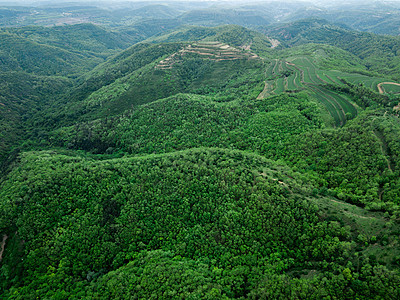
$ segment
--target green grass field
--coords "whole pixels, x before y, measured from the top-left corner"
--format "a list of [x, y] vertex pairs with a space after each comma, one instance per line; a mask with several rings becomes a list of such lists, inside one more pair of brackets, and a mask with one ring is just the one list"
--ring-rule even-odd
[[319, 89], [325, 93], [327, 95], [331, 97], [340, 105], [342, 109], [345, 113], [350, 113], [354, 118], [357, 114], [357, 110], [354, 105], [353, 106], [345, 96], [338, 94], [324, 87], [319, 87]]
[[281, 93], [285, 91], [285, 83], [284, 78], [280, 77], [282, 78], [278, 78], [275, 82], [275, 88], [273, 92], [276, 94], [277, 94]]
[[[304, 80], [306, 83], [319, 84], [327, 84], [325, 83], [341, 85], [340, 79], [344, 79], [354, 84], [362, 83], [366, 86], [377, 92], [378, 92], [377, 85], [382, 82], [391, 81], [384, 78], [372, 77], [356, 73], [348, 73], [340, 71], [334, 70], [324, 70], [320, 69], [312, 62], [310, 58], [306, 57], [291, 57], [288, 61], [304, 72]], [[384, 85], [388, 87], [387, 92], [398, 93], [400, 92], [400, 87], [393, 85]]]
[[308, 57], [295, 57], [288, 62], [281, 60], [273, 60], [268, 67], [265, 74], [270, 78], [267, 87], [259, 97], [260, 98], [268, 97], [269, 95], [278, 94], [287, 91], [292, 91], [302, 89], [307, 89], [326, 109], [334, 121], [335, 126], [342, 126], [346, 123], [347, 119], [355, 117], [358, 113], [357, 109], [345, 95], [341, 95], [325, 87], [326, 84], [331, 84], [342, 85], [341, 78], [348, 80], [355, 83], [364, 82], [368, 85], [378, 83], [377, 79], [358, 74], [349, 74], [334, 70], [328, 71], [319, 69]]
[[278, 72], [279, 66], [279, 60], [275, 60], [274, 64], [273, 65], [272, 73], [273, 75], [278, 74], [279, 70]]
[[335, 126], [342, 126], [345, 124], [346, 120], [345, 114], [342, 108], [339, 104], [335, 99], [335, 98], [329, 95], [322, 90], [318, 86], [309, 84], [311, 85], [308, 85], [308, 90], [312, 92], [315, 98], [323, 104], [328, 111], [330, 115], [331, 115], [335, 122]]
[[299, 88], [303, 87], [302, 82], [302, 76], [300, 71], [298, 70], [296, 70], [296, 75], [294, 81], [295, 85]]
[[287, 89], [290, 90], [294, 90], [298, 89], [298, 84], [297, 86], [296, 81], [298, 74], [299, 73], [295, 72], [293, 73], [288, 77], [287, 78]]
[[267, 77], [269, 77], [273, 76], [274, 72], [275, 64], [276, 64], [276, 60], [273, 60], [269, 65], [265, 72]]

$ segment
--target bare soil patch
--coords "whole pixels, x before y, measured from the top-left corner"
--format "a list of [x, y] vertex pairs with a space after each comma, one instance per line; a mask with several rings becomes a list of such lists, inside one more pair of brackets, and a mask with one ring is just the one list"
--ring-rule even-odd
[[280, 42], [278, 40], [267, 37], [271, 44], [271, 48], [275, 48], [279, 46], [280, 44]]

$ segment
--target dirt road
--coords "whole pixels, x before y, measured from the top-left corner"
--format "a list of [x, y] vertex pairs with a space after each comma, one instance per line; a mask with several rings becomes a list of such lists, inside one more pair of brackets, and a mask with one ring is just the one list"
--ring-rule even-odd
[[380, 94], [383, 94], [385, 92], [383, 87], [381, 86], [384, 84], [388, 84], [393, 85], [400, 86], [400, 83], [390, 82], [381, 82], [383, 83], [379, 83], [377, 86]]

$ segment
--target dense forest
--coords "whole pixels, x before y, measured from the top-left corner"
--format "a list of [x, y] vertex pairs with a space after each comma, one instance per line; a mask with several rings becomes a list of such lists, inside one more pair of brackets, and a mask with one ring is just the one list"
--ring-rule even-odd
[[[206, 1], [158, 3], [131, 2], [91, 5], [65, 3], [0, 7], [0, 299], [400, 299], [400, 40], [394, 24], [400, 8], [393, 3], [328, 7], [306, 6], [304, 2], [251, 4], [244, 3], [222, 8]], [[373, 15], [376, 21], [359, 21]]]

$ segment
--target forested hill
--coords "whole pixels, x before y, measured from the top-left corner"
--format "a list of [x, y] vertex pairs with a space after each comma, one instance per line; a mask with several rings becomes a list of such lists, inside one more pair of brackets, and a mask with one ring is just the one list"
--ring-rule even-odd
[[[34, 26], [19, 28], [4, 28], [0, 30], [0, 75], [1, 79], [0, 98], [1, 133], [0, 148], [0, 169], [5, 169], [5, 162], [12, 160], [19, 144], [32, 133], [26, 126], [26, 122], [32, 119], [35, 114], [53, 104], [59, 99], [63, 99], [67, 91], [75, 85], [77, 79], [114, 54], [130, 46], [136, 37], [126, 33], [119, 33], [104, 29], [91, 24], [82, 24], [70, 26], [42, 27]], [[41, 128], [33, 128], [34, 132], [41, 132]]]
[[[80, 83], [71, 91], [69, 95], [61, 100], [57, 107], [45, 112], [44, 120], [47, 124], [50, 115], [53, 119], [53, 123], [75, 122], [77, 120], [91, 120], [100, 116], [113, 116], [135, 106], [173, 95], [178, 93], [195, 91], [201, 94], [214, 94], [218, 92], [226, 98], [232, 96], [233, 90], [229, 87], [236, 87], [240, 82], [248, 84], [261, 86], [262, 75], [256, 73], [263, 69], [264, 63], [257, 54], [268, 52], [271, 45], [268, 39], [261, 34], [241, 27], [232, 25], [213, 28], [193, 27], [186, 27], [145, 41], [131, 47], [101, 64], [83, 76]], [[245, 90], [243, 85], [241, 95], [257, 93], [251, 90]]]
[[[93, 69], [106, 61], [110, 64], [128, 53], [135, 53], [139, 57], [130, 60], [142, 66], [145, 62], [139, 62], [143, 58], [147, 59], [148, 64], [156, 58], [150, 54], [150, 50], [141, 55], [136, 53], [138, 48], [133, 48], [121, 54], [122, 50], [130, 48], [134, 44], [144, 40], [153, 35], [178, 26], [175, 21], [168, 25], [165, 21], [155, 22], [149, 27], [144, 20], [129, 28], [120, 28], [116, 30], [107, 29], [91, 24], [80, 24], [68, 26], [61, 26], [47, 27], [33, 26], [14, 28], [9, 27], [0, 29], [0, 76], [4, 79], [1, 83], [0, 96], [1, 109], [0, 111], [2, 128], [0, 146], [0, 169], [4, 169], [16, 152], [21, 141], [25, 139], [32, 134], [41, 136], [45, 133], [39, 125], [27, 129], [27, 124], [41, 118], [34, 116], [41, 111], [46, 111], [57, 103], [71, 102], [75, 97], [69, 95], [70, 90], [79, 90], [80, 85], [85, 86], [95, 84], [97, 88], [85, 87], [84, 93], [95, 90], [115, 80], [126, 67], [122, 61], [115, 67], [113, 76], [103, 75], [107, 80], [96, 78], [85, 82], [85, 78], [90, 77]], [[159, 51], [161, 55], [165, 55], [169, 51]], [[58, 105], [52, 112], [59, 109], [62, 105]], [[49, 117], [45, 114], [44, 118], [49, 122]], [[81, 92], [72, 92], [73, 96]], [[54, 122], [63, 121], [60, 119]]]
[[2, 71], [22, 71], [39, 75], [57, 75], [75, 77], [81, 72], [89, 70], [102, 61], [103, 59], [87, 53], [79, 53], [66, 50], [62, 48], [36, 42], [36, 41], [21, 37], [15, 34], [4, 31], [0, 31], [0, 35], [2, 43], [0, 44], [1, 54], [1, 65]]
[[100, 54], [104, 53], [104, 55], [113, 50], [120, 50], [128, 47], [133, 43], [133, 38], [126, 34], [121, 34], [117, 32], [110, 31], [98, 26], [91, 24], [78, 24], [69, 26], [44, 27], [32, 26], [16, 28], [9, 28], [3, 29], [3, 31], [30, 40], [34, 41], [40, 44], [45, 44], [76, 52], [86, 52]]
[[128, 35], [109, 31], [90, 24], [80, 24], [71, 26], [61, 26], [49, 28], [36, 26], [20, 28], [7, 28], [0, 30], [1, 40], [0, 48], [1, 50], [1, 56], [0, 63], [2, 72], [7, 71], [22, 71], [39, 75], [55, 75], [72, 77], [76, 77], [90, 70], [109, 56], [115, 53], [130, 46], [133, 38]]
[[[257, 32], [237, 25], [211, 27], [179, 26], [189, 15], [176, 16], [184, 10], [156, 6], [156, 14], [163, 14], [166, 19], [152, 22], [153, 12], [143, 5], [135, 25], [116, 26], [112, 29], [89, 25], [41, 27], [2, 28], [0, 32], [0, 150], [0, 298], [11, 299], [312, 299], [400, 299], [400, 94], [398, 38], [357, 32], [314, 19], [285, 24], [261, 26]], [[242, 10], [237, 17], [253, 16], [254, 8], [249, 5], [247, 13]], [[88, 12], [93, 8], [81, 7], [75, 11]], [[285, 10], [278, 4], [271, 12]], [[197, 16], [213, 23], [205, 14]]]

